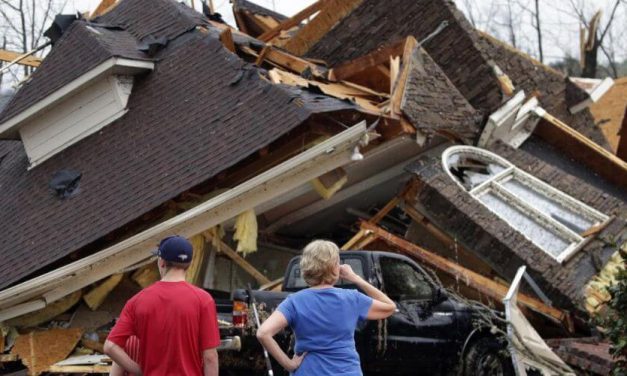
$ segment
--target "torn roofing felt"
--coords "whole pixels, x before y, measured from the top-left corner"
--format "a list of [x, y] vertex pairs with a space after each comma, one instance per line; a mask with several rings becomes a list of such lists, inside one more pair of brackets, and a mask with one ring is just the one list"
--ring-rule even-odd
[[427, 134], [447, 132], [462, 138], [468, 144], [473, 144], [480, 132], [481, 115], [470, 105], [439, 67], [423, 49], [417, 47], [411, 56], [409, 73], [401, 105], [401, 110], [414, 126], [419, 130]]
[[79, 77], [106, 60], [113, 57], [120, 57], [132, 59], [148, 60], [148, 56], [137, 49], [137, 42], [127, 31], [116, 29], [110, 29], [94, 26], [90, 26], [84, 21], [75, 21], [59, 40], [42, 63], [25, 84], [21, 86], [0, 115], [0, 123], [13, 117]]
[[[13, 284], [51, 263], [121, 227], [183, 192], [207, 180], [294, 129], [315, 113], [356, 108], [353, 104], [297, 89], [272, 84], [259, 76], [260, 70], [244, 62], [225, 48], [218, 39], [201, 31], [191, 30], [186, 37], [172, 41], [161, 51], [154, 71], [137, 78], [124, 116], [30, 170], [22, 144], [18, 141], [0, 141], [0, 155], [6, 154], [0, 166], [0, 222], [3, 226], [0, 242], [0, 256], [5, 260], [0, 267], [0, 289]], [[33, 76], [32, 85], [46, 87], [46, 80], [57, 81], [56, 75], [66, 76], [66, 69], [83, 69], [78, 60], [91, 64], [93, 47], [86, 43], [74, 43], [86, 31], [84, 26], [72, 26], [54, 48], [52, 61], [44, 60], [48, 74]], [[148, 35], [159, 34], [165, 23], [143, 17], [151, 7], [178, 6], [171, 0], [151, 0], [146, 8], [138, 6], [144, 0], [122, 0], [114, 10], [119, 14], [124, 14], [127, 25]], [[48, 186], [55, 173], [62, 170], [72, 170], [81, 173], [80, 193], [61, 201]], [[171, 35], [180, 35], [186, 26], [178, 31], [172, 30]], [[59, 56], [65, 56], [71, 64], [67, 64]], [[109, 22], [115, 20], [109, 12]]]
[[616, 250], [612, 243], [627, 236], [627, 202], [591, 185], [580, 179], [520, 149], [514, 149], [498, 142], [488, 149], [516, 166], [576, 199], [609, 216], [617, 216], [569, 259], [560, 263], [511, 226], [453, 181], [443, 168], [441, 156], [423, 157], [406, 168], [425, 184], [417, 195], [417, 204], [433, 224], [442, 229], [487, 263], [504, 278], [512, 279], [520, 265], [526, 265], [533, 278], [557, 306], [569, 309], [576, 308], [583, 310], [584, 285], [595, 276]]

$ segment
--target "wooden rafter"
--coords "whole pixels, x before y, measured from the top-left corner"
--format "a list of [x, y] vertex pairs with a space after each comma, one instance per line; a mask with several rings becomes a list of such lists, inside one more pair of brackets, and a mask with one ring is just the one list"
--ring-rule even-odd
[[346, 62], [332, 68], [329, 72], [329, 79], [340, 81], [345, 80], [364, 71], [364, 70], [378, 66], [382, 64], [388, 64], [390, 57], [397, 56], [402, 56], [406, 40], [404, 39], [380, 48], [364, 56]]
[[[0, 49], [0, 61], [11, 62], [19, 58], [25, 54], [23, 53], [16, 52]], [[41, 64], [42, 60], [41, 58], [32, 55], [24, 58], [20, 60], [17, 64], [29, 66], [33, 67], [37, 67]]]
[[[458, 264], [390, 233], [375, 225], [364, 221], [361, 224], [361, 229], [375, 235], [379, 239], [384, 241], [405, 254], [429, 266], [454, 277], [479, 292], [495, 300], [500, 301], [505, 297], [508, 291], [508, 287], [498, 283]], [[565, 325], [568, 330], [572, 331], [571, 323], [568, 313], [553, 307], [548, 306], [539, 300], [519, 292], [518, 297], [518, 302], [523, 306]]]
[[281, 22], [278, 26], [267, 32], [261, 35], [258, 39], [262, 41], [267, 42], [271, 40], [277, 36], [283, 31], [299, 25], [302, 21], [311, 16], [320, 10], [325, 3], [325, 0], [320, 0], [304, 9], [292, 17]]
[[204, 236], [213, 240], [218, 241], [219, 245], [219, 252], [222, 253], [228, 257], [236, 264], [239, 266], [254, 278], [261, 285], [271, 284], [269, 283], [273, 282], [262, 273], [257, 270], [257, 269], [241, 256], [227, 244], [223, 241], [214, 237], [209, 233], [205, 231]]
[[117, 0], [102, 0], [90, 16], [90, 19], [92, 19], [102, 15], [107, 12], [115, 6], [117, 2]]

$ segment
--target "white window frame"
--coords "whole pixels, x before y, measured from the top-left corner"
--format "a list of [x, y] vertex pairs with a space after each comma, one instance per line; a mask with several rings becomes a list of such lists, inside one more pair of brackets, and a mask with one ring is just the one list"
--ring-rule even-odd
[[[524, 236], [536, 246], [560, 263], [565, 262], [576, 253], [589, 241], [590, 237], [583, 237], [555, 219], [540, 211], [530, 204], [513, 194], [503, 187], [503, 183], [515, 178], [531, 186], [537, 191], [556, 201], [565, 207], [579, 214], [587, 220], [593, 223], [591, 227], [602, 225], [610, 221], [609, 217], [520, 169], [505, 159], [495, 154], [480, 148], [469, 146], [452, 146], [445, 150], [442, 156], [442, 165], [446, 172], [453, 181], [485, 207], [500, 218], [507, 222], [508, 220], [479, 200], [482, 195], [491, 192], [531, 218], [537, 223], [557, 235], [570, 242], [570, 245], [557, 256], [539, 246], [535, 241], [519, 231]], [[502, 171], [468, 191], [450, 171], [448, 161], [453, 154], [475, 156], [492, 161], [505, 167]]]

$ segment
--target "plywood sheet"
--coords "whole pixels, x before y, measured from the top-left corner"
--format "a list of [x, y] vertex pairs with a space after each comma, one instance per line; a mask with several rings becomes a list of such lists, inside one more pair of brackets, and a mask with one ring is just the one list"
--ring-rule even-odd
[[82, 335], [82, 329], [57, 329], [36, 332], [32, 332], [18, 337], [11, 353], [18, 355], [24, 364], [29, 370], [30, 374], [37, 375], [45, 371], [52, 365], [67, 358], [76, 346]]

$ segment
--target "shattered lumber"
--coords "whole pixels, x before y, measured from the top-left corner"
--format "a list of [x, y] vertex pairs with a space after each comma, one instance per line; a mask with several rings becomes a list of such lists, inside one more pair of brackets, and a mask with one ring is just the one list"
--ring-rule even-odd
[[299, 25], [302, 21], [319, 11], [325, 3], [325, 0], [321, 0], [316, 2], [308, 7], [304, 9], [292, 17], [283, 21], [277, 26], [271, 30], [261, 35], [260, 35], [258, 39], [264, 42], [268, 42], [277, 36], [283, 31]]
[[9, 50], [0, 49], [0, 61], [11, 62], [16, 61], [14, 60], [20, 59], [15, 63], [18, 64], [33, 67], [38, 67], [41, 63], [42, 59], [38, 57], [30, 55], [24, 56], [26, 53], [7, 51]]
[[50, 373], [73, 374], [91, 374], [108, 373], [112, 370], [110, 365], [71, 365], [63, 366], [51, 365], [46, 371]]
[[208, 233], [204, 235], [214, 241], [217, 241], [220, 246], [218, 251], [224, 254], [228, 257], [235, 263], [248, 273], [255, 278], [259, 284], [264, 285], [273, 283], [273, 282], [260, 272], [252, 265], [242, 257], [234, 250], [230, 246], [220, 239]]
[[102, 0], [97, 7], [92, 13], [89, 18], [92, 19], [102, 15], [107, 12], [115, 6], [117, 2], [117, 0]]
[[[380, 239], [397, 248], [402, 252], [426, 264], [452, 276], [485, 295], [501, 302], [507, 293], [508, 288], [494, 281], [475, 272], [465, 268], [434, 253], [420, 247], [406, 240], [396, 236], [384, 230], [377, 226], [367, 222], [361, 222], [361, 229], [375, 235]], [[521, 304], [532, 310], [556, 321], [561, 324], [570, 332], [574, 331], [573, 325], [568, 314], [561, 310], [548, 306], [541, 301], [523, 294], [519, 293], [518, 300]]]
[[329, 72], [329, 79], [339, 81], [348, 79], [364, 71], [364, 70], [385, 64], [389, 64], [391, 57], [401, 56], [403, 53], [406, 40], [404, 39], [397, 42], [377, 50], [369, 54], [341, 64], [333, 68]]

